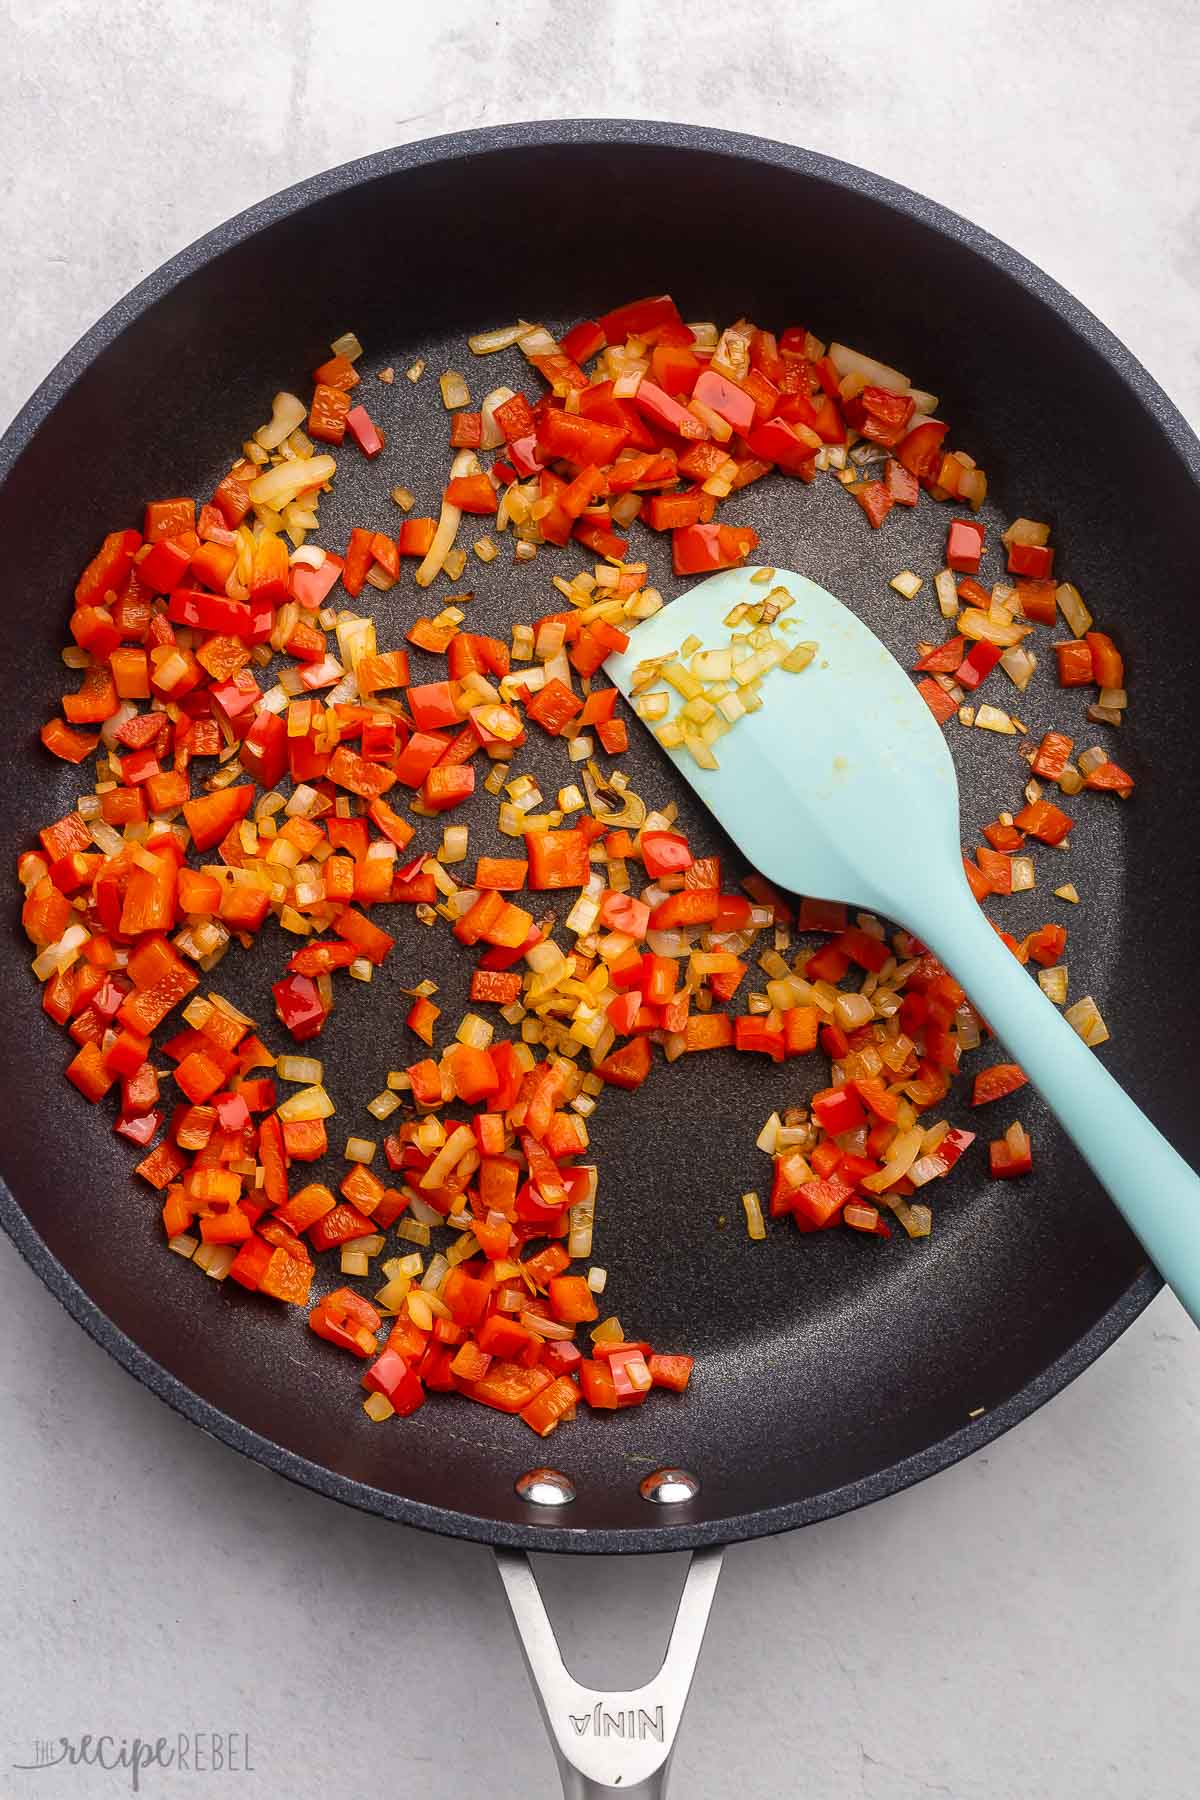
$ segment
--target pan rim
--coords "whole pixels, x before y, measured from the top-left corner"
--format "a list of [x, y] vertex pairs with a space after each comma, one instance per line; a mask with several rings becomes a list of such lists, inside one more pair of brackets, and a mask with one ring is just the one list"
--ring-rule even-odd
[[[313, 175], [245, 209], [176, 253], [108, 310], [53, 367], [0, 438], [0, 485], [81, 374], [157, 302], [213, 259], [316, 201], [397, 173], [509, 150], [599, 145], [701, 152], [784, 170], [860, 194], [958, 243], [1029, 292], [1102, 357], [1147, 413], [1200, 486], [1200, 441], [1158, 383], [1103, 323], [1058, 283], [1003, 242], [934, 201], [876, 174], [806, 149], [750, 135], [668, 122], [564, 119], [512, 124], [435, 137], [381, 151]], [[0, 1224], [40, 1279], [88, 1334], [145, 1386], [202, 1430], [294, 1482], [365, 1511], [443, 1535], [509, 1548], [594, 1554], [681, 1550], [766, 1536], [838, 1515], [913, 1485], [995, 1439], [1062, 1390], [1123, 1333], [1163, 1285], [1157, 1271], [1146, 1262], [1098, 1320], [1045, 1369], [1001, 1405], [884, 1470], [820, 1494], [722, 1518], [618, 1529], [553, 1526], [488, 1518], [382, 1491], [318, 1465], [249, 1429], [171, 1375], [109, 1319], [41, 1239], [6, 1183], [0, 1180]]]

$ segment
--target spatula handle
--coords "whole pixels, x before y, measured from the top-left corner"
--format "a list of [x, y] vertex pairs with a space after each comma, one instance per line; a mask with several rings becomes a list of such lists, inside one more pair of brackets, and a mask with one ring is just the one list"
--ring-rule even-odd
[[966, 887], [956, 883], [931, 895], [924, 908], [906, 908], [911, 926], [964, 985], [972, 1001], [1046, 1100], [1194, 1321], [1200, 1325], [1200, 1178], [1137, 1106], [1005, 946]]

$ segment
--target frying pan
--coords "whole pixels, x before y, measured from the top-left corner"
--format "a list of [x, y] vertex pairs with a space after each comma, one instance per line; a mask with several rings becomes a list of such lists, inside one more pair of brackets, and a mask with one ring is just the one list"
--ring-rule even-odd
[[[1169, 809], [1200, 780], [1192, 704], [1173, 649], [1190, 629], [1200, 444], [1150, 377], [1082, 306], [1013, 252], [933, 203], [860, 170], [772, 142], [668, 124], [565, 122], [508, 127], [409, 145], [316, 177], [239, 216], [169, 262], [96, 325], [49, 377], [0, 442], [0, 534], [21, 631], [8, 638], [8, 723], [16, 748], [0, 772], [5, 866], [41, 824], [72, 806], [79, 776], [36, 751], [36, 731], [63, 686], [64, 611], [78, 571], [108, 528], [137, 520], [145, 499], [177, 490], [206, 495], [278, 388], [301, 385], [336, 333], [353, 327], [367, 346], [367, 371], [427, 359], [426, 385], [363, 388], [389, 442], [377, 466], [344, 453], [320, 536], [340, 545], [351, 524], [394, 525], [387, 488], [403, 480], [428, 511], [448, 463], [432, 376], [460, 367], [477, 395], [501, 381], [527, 386], [519, 359], [471, 360], [465, 334], [524, 315], [560, 325], [641, 293], [672, 290], [687, 316], [802, 324], [868, 350], [939, 393], [954, 436], [990, 474], [989, 526], [1022, 513], [1050, 519], [1061, 566], [1124, 645], [1134, 702], [1119, 754], [1140, 784], [1133, 802], [1081, 805], [1067, 871], [1085, 899], [1069, 918], [1072, 992], [1093, 992], [1114, 1034], [1102, 1053], [1138, 1102], [1193, 1162], [1200, 1153], [1193, 1075], [1184, 1058], [1200, 995], [1194, 958], [1164, 974], [1163, 945], [1191, 941], [1195, 855], [1167, 837]], [[38, 1007], [14, 905], [0, 968], [9, 1059], [0, 1220], [32, 1266], [83, 1326], [136, 1376], [205, 1430], [291, 1479], [386, 1518], [494, 1545], [572, 1792], [656, 1793], [700, 1640], [721, 1544], [807, 1524], [896, 1492], [988, 1442], [1057, 1392], [1120, 1334], [1161, 1285], [1138, 1245], [1033, 1095], [1019, 1108], [1036, 1141], [1036, 1176], [999, 1192], [968, 1159], [939, 1192], [934, 1236], [920, 1245], [774, 1230], [767, 1245], [750, 1243], [734, 1216], [767, 1167], [752, 1142], [764, 1116], [810, 1092], [816, 1073], [714, 1055], [659, 1068], [640, 1096], [606, 1096], [592, 1123], [601, 1189], [595, 1255], [609, 1270], [608, 1298], [630, 1328], [700, 1359], [691, 1391], [615, 1417], [582, 1416], [547, 1446], [575, 1497], [556, 1508], [517, 1492], [541, 1447], [514, 1422], [449, 1399], [396, 1426], [373, 1426], [355, 1403], [357, 1371], [313, 1341], [302, 1320], [163, 1254], [154, 1206], [131, 1179], [129, 1150], [61, 1083], [65, 1044]], [[589, 1695], [566, 1684], [523, 1552], [625, 1553], [696, 1551], [661, 1684], [638, 1696]], [[900, 655], [937, 628], [928, 604], [907, 608], [886, 587], [892, 573], [940, 567], [947, 513], [927, 503], [874, 534], [832, 481], [806, 488], [773, 476], [739, 496], [727, 515], [758, 527], [766, 557], [806, 572], [855, 607]], [[345, 994], [320, 1047], [341, 1125], [363, 1129], [362, 1102], [405, 1055], [398, 988], [432, 974], [453, 1010], [465, 997], [465, 971], [444, 935], [402, 922], [400, 946], [380, 979]], [[988, 733], [955, 739], [967, 835], [1018, 796], [1023, 765]], [[481, 574], [471, 620], [485, 632], [546, 611], [551, 568], [545, 559]], [[230, 952], [212, 983], [269, 1027], [283, 947], [272, 925], [252, 955]], [[626, 768], [648, 800], [676, 799], [685, 831], [731, 857], [652, 745], [637, 736]], [[419, 611], [407, 580], [375, 604], [383, 646]], [[1064, 719], [1061, 697], [1038, 680], [1021, 708], [1034, 735]], [[998, 903], [996, 918], [1022, 932], [1052, 913], [1043, 892]], [[661, 1503], [642, 1497], [644, 1477], [667, 1467], [685, 1471]], [[558, 786], [562, 766], [535, 745], [527, 766]], [[647, 544], [652, 580], [677, 592], [658, 545]]]

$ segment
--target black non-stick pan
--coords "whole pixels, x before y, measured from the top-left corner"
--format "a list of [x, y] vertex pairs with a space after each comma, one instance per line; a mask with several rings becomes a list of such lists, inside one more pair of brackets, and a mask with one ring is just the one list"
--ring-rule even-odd
[[[955, 435], [990, 475], [989, 524], [1023, 513], [1052, 521], [1061, 566], [1126, 650], [1133, 698], [1118, 755], [1139, 781], [1134, 800], [1081, 806], [1067, 867], [1085, 901], [1069, 917], [1072, 994], [1094, 994], [1113, 1033], [1101, 1054], [1151, 1117], [1193, 1161], [1200, 1151], [1192, 1045], [1200, 982], [1193, 955], [1195, 846], [1181, 826], [1200, 778], [1193, 685], [1179, 652], [1193, 634], [1200, 446], [1151, 378], [1085, 309], [1017, 255], [939, 207], [862, 171], [775, 143], [667, 125], [570, 123], [521, 126], [418, 143], [320, 176], [247, 212], [174, 259], [104, 318], [49, 377], [0, 444], [0, 539], [6, 547], [8, 756], [1, 771], [5, 866], [79, 791], [76, 772], [39, 752], [35, 733], [64, 685], [59, 653], [74, 579], [102, 535], [166, 492], [208, 493], [279, 387], [300, 387], [337, 333], [353, 327], [367, 347], [366, 368], [463, 368], [477, 393], [525, 371], [501, 357], [473, 365], [465, 334], [522, 316], [561, 325], [643, 293], [672, 290], [687, 317], [802, 325], [870, 351], [939, 394]], [[1034, 1096], [1019, 1097], [1037, 1148], [1033, 1179], [996, 1186], [972, 1157], [939, 1189], [934, 1236], [921, 1244], [775, 1229], [766, 1245], [744, 1236], [738, 1196], [766, 1178], [754, 1134], [771, 1108], [805, 1098], [819, 1072], [728, 1055], [682, 1059], [633, 1096], [607, 1095], [592, 1124], [602, 1183], [595, 1255], [609, 1270], [607, 1297], [631, 1329], [699, 1357], [692, 1390], [616, 1416], [582, 1416], [547, 1446], [575, 1497], [557, 1509], [517, 1491], [540, 1446], [520, 1425], [452, 1397], [381, 1428], [358, 1408], [357, 1371], [313, 1339], [302, 1319], [164, 1255], [155, 1204], [132, 1178], [129, 1148], [65, 1086], [63, 1038], [41, 1011], [14, 902], [0, 974], [8, 1055], [0, 1217], [20, 1249], [76, 1318], [139, 1378], [203, 1428], [296, 1481], [399, 1521], [520, 1551], [635, 1552], [710, 1547], [807, 1523], [876, 1499], [948, 1465], [1031, 1412], [1107, 1347], [1157, 1291], [1157, 1273]], [[901, 656], [938, 621], [888, 592], [888, 577], [940, 567], [947, 512], [927, 503], [874, 534], [838, 485], [769, 478], [741, 495], [735, 518], [759, 528], [764, 558], [804, 571], [851, 603]], [[447, 938], [404, 920], [399, 949], [377, 982], [344, 995], [319, 1048], [346, 1128], [403, 1052], [399, 987], [432, 973], [456, 1005], [466, 975]], [[344, 455], [321, 535], [339, 546], [351, 524], [395, 525], [388, 487], [403, 481], [428, 511], [446, 475], [434, 396], [401, 380], [369, 391], [389, 444], [377, 465]], [[675, 1730], [679, 1693], [633, 1705], [555, 1692], [552, 1722], [594, 1777], [633, 1792]], [[955, 738], [967, 834], [1019, 797], [1023, 764], [987, 733]], [[551, 609], [548, 561], [514, 569], [506, 559], [480, 575], [471, 618], [486, 631]], [[284, 954], [273, 924], [254, 953], [228, 955], [213, 983], [272, 1028], [269, 988]], [[639, 793], [678, 802], [688, 832], [722, 848], [654, 747], [636, 737], [628, 765]], [[396, 642], [418, 606], [410, 577], [377, 602], [381, 644]], [[1049, 916], [1048, 885], [996, 906], [996, 917], [1022, 932]], [[678, 1626], [696, 1648], [712, 1561], [700, 1562]], [[1023, 711], [1033, 734], [1062, 720], [1051, 681], [1032, 686]], [[668, 1466], [688, 1472], [659, 1504], [642, 1496], [643, 1477]], [[537, 1612], [521, 1563], [506, 1561], [511, 1596]], [[678, 586], [650, 544], [652, 573], [669, 596]]]

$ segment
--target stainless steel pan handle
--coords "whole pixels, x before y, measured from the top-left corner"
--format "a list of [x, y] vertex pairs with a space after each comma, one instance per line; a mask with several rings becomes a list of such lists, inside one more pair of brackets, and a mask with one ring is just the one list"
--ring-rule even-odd
[[722, 1563], [723, 1549], [715, 1546], [692, 1553], [663, 1662], [657, 1674], [642, 1687], [627, 1691], [601, 1691], [577, 1683], [566, 1667], [531, 1564], [524, 1552], [496, 1550], [496, 1561], [526, 1664], [554, 1748], [566, 1800], [601, 1800], [602, 1795], [634, 1800], [663, 1800], [673, 1750], [697, 1664]]

